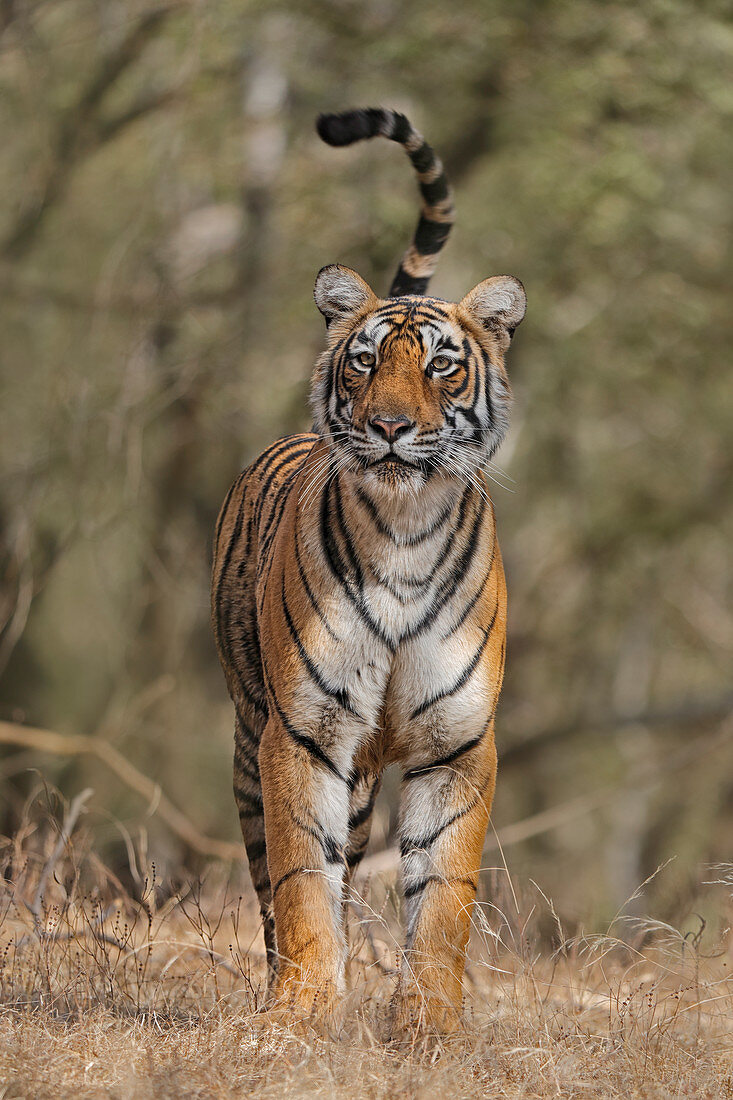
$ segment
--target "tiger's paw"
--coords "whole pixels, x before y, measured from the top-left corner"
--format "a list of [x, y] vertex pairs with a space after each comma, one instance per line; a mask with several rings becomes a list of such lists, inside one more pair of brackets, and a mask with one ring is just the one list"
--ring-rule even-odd
[[460, 1025], [461, 1009], [443, 995], [419, 988], [397, 989], [393, 999], [391, 1009], [390, 1032], [392, 1039], [399, 1042], [412, 1041], [416, 1038], [427, 1034], [448, 1035], [455, 1033]]
[[335, 1037], [341, 1029], [343, 1015], [341, 1001], [338, 995], [335, 983], [329, 980], [319, 983], [292, 975], [283, 977], [275, 989], [272, 1000], [264, 1007], [267, 1020], [274, 1025]]

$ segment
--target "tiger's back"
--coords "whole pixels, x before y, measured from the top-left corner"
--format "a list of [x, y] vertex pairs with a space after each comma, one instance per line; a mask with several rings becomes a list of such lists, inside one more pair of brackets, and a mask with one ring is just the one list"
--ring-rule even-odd
[[220, 511], [215, 531], [212, 579], [212, 621], [217, 649], [224, 668], [228, 687], [238, 711], [254, 708], [261, 717], [266, 717], [267, 711], [257, 624], [255, 592], [260, 558], [259, 549], [275, 531], [294, 478], [301, 469], [318, 437], [312, 433], [298, 433], [277, 440], [263, 451], [254, 462], [243, 471], [230, 488]]

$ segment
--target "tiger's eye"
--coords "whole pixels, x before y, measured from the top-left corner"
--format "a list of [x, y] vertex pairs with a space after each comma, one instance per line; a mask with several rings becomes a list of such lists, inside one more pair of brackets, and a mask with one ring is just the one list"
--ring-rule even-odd
[[437, 355], [432, 361], [430, 365], [433, 372], [443, 373], [448, 372], [458, 365], [454, 361], [446, 356]]
[[365, 351], [359, 354], [357, 358], [360, 364], [365, 367], [373, 367], [376, 361], [374, 354]]

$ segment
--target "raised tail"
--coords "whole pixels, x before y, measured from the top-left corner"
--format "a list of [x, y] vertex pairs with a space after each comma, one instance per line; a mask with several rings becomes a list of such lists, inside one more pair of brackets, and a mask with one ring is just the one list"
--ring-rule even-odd
[[366, 108], [331, 114], [321, 114], [317, 121], [317, 131], [322, 140], [332, 146], [345, 146], [360, 140], [382, 136], [403, 145], [417, 173], [422, 201], [421, 213], [412, 242], [404, 254], [389, 293], [390, 297], [425, 294], [429, 281], [435, 270], [438, 255], [448, 236], [454, 221], [454, 212], [452, 192], [441, 161], [430, 146], [404, 115], [388, 109]]

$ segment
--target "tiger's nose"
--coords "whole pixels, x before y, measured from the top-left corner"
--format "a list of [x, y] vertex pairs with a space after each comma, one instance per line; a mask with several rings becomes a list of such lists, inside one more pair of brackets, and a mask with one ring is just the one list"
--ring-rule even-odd
[[395, 440], [415, 426], [415, 422], [410, 420], [404, 416], [400, 416], [395, 418], [379, 417], [374, 417], [369, 420], [369, 424], [375, 431], [386, 439], [389, 443], [393, 443]]

